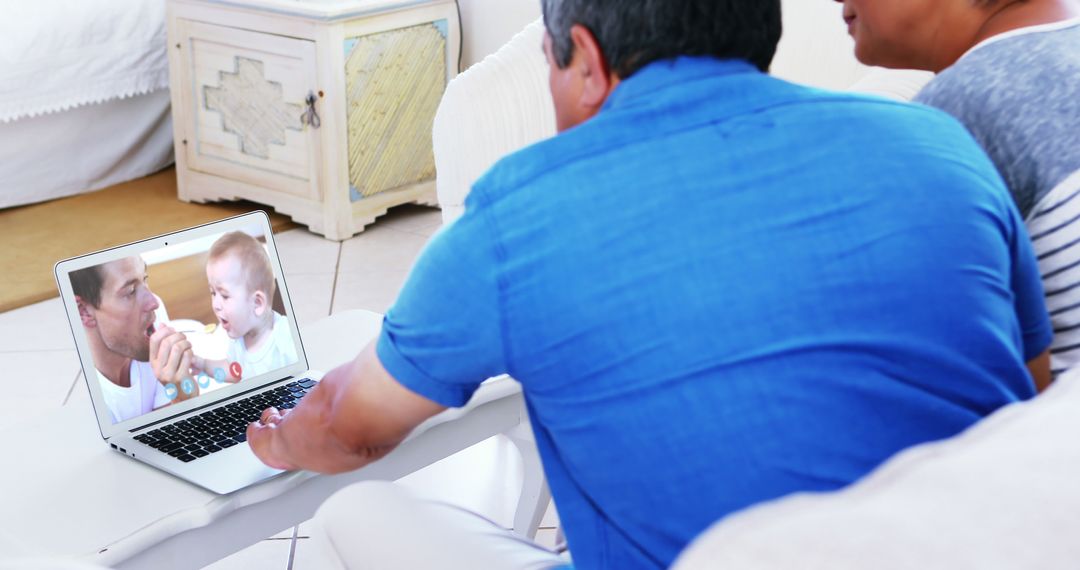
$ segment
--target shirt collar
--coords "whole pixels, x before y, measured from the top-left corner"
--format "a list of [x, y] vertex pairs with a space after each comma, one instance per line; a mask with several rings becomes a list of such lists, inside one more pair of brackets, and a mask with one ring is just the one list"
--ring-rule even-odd
[[681, 56], [676, 58], [655, 61], [642, 68], [628, 78], [623, 80], [609, 96], [603, 108], [618, 108], [643, 97], [671, 87], [676, 87], [686, 83], [705, 78], [714, 78], [718, 76], [751, 73], [759, 73], [758, 69], [747, 61], [738, 59], [727, 59], [723, 60], [706, 56]]
[[972, 47], [962, 54], [958, 61], [968, 56], [976, 50], [1009, 38], [1023, 35], [1056, 31], [1065, 29], [1080, 25], [1080, 16], [1052, 23], [1028, 26], [1007, 31], [990, 37], [983, 40]]

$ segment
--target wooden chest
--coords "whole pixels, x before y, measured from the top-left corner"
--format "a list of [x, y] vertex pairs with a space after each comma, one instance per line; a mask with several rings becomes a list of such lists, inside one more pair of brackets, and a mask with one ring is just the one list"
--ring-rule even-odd
[[269, 205], [330, 239], [343, 240], [357, 233], [392, 206], [410, 202], [436, 205], [431, 135], [432, 123], [445, 86], [457, 73], [461, 31], [454, 1], [224, 0], [168, 0], [170, 78], [180, 199], [193, 202], [245, 199]]

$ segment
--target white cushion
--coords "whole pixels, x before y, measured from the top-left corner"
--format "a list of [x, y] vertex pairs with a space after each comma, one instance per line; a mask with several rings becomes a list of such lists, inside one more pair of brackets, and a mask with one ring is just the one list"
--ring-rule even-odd
[[861, 93], [889, 98], [902, 101], [911, 101], [918, 93], [934, 76], [933, 72], [914, 70], [895, 70], [880, 68], [871, 68], [867, 73], [849, 87], [848, 90]]
[[474, 182], [500, 158], [532, 143], [555, 134], [554, 108], [547, 81], [548, 66], [541, 47], [544, 31], [543, 23], [538, 20], [529, 25], [495, 53], [487, 57], [461, 74], [448, 85], [436, 115], [433, 130], [433, 140], [437, 177], [436, 184], [439, 203], [443, 211], [444, 222], [450, 222], [462, 213], [465, 198]]
[[738, 513], [714, 525], [692, 543], [672, 568], [688, 570], [723, 567], [746, 570], [791, 568], [810, 569], [1029, 569], [1076, 568], [1080, 560], [1080, 395], [1080, 370], [1060, 377], [1048, 391], [1029, 402], [1007, 406], [955, 438], [915, 447], [899, 454], [857, 484], [835, 493], [799, 494]]

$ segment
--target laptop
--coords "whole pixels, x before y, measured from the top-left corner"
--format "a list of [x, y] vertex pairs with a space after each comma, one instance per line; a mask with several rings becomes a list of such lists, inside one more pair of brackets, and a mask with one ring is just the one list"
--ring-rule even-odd
[[[61, 261], [54, 268], [58, 288], [66, 311], [101, 435], [111, 449], [216, 493], [226, 494], [283, 473], [259, 462], [246, 441], [246, 426], [270, 406], [290, 410], [315, 386], [322, 374], [309, 369], [267, 215], [258, 211]], [[163, 358], [159, 369], [173, 368], [177, 382], [158, 381], [151, 351], [155, 346], [162, 355], [171, 354], [173, 363]]]

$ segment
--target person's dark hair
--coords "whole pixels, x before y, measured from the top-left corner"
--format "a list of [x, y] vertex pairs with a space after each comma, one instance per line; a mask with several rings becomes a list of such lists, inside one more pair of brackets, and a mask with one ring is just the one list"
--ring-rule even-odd
[[99, 266], [92, 266], [86, 268], [77, 270], [70, 273], [70, 277], [74, 294], [78, 296], [95, 308], [99, 308], [101, 300], [101, 292], [104, 282], [104, 278]]
[[557, 65], [562, 69], [568, 65], [574, 53], [569, 29], [577, 23], [590, 30], [599, 44], [613, 72], [623, 80], [651, 62], [682, 56], [712, 56], [723, 59], [745, 59], [763, 71], [767, 71], [775, 53], [782, 29], [780, 0], [541, 0], [545, 25], [552, 39], [552, 50]]

